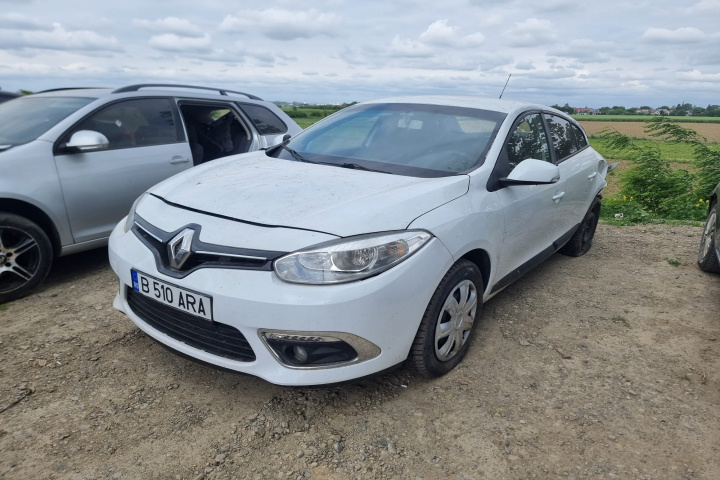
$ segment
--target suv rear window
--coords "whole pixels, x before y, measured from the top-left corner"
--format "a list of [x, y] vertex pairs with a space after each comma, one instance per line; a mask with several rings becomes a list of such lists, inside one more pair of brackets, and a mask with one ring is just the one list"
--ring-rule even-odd
[[258, 130], [261, 135], [274, 134], [282, 134], [287, 132], [287, 126], [283, 121], [268, 109], [261, 106], [249, 104], [240, 104], [240, 106], [245, 113], [251, 120]]

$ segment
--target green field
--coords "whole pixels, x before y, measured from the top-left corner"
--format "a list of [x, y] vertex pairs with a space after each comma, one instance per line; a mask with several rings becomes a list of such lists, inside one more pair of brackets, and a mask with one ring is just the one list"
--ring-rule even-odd
[[[660, 117], [648, 115], [574, 115], [571, 117], [579, 121], [588, 122], [602, 121], [609, 122], [647, 122]], [[681, 116], [669, 116], [664, 118], [680, 123], [720, 123], [720, 117], [703, 117]]]
[[[659, 150], [663, 158], [673, 163], [690, 163], [693, 158], [693, 147], [687, 144], [672, 143], [660, 140], [634, 139], [633, 142], [638, 146], [642, 148], [653, 147]], [[621, 159], [624, 155], [621, 153], [608, 148], [602, 140], [596, 137], [590, 137], [590, 143], [592, 147], [607, 159]]]

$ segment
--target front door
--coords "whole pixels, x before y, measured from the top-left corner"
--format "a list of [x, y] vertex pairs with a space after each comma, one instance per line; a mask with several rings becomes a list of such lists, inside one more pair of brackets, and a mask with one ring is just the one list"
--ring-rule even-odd
[[[560, 178], [556, 183], [543, 185], [516, 185], [500, 188], [497, 193], [502, 204], [505, 217], [505, 225], [504, 240], [497, 278], [516, 277], [522, 274], [549, 254], [553, 244], [568, 228], [562, 214], [565, 184], [564, 178]], [[501, 176], [505, 176], [518, 164], [527, 158], [551, 162], [550, 149], [542, 118], [540, 113], [530, 113], [518, 120], [499, 158], [495, 170]]]
[[81, 130], [92, 130], [103, 134], [110, 141], [106, 150], [82, 153], [64, 153], [59, 151], [54, 155], [74, 240], [78, 243], [107, 237], [116, 224], [126, 215], [133, 201], [151, 186], [192, 166], [192, 157], [189, 146], [184, 137], [174, 105], [169, 98], [142, 98], [117, 102], [103, 108], [82, 121], [64, 135], [61, 144], [66, 142], [74, 132]]

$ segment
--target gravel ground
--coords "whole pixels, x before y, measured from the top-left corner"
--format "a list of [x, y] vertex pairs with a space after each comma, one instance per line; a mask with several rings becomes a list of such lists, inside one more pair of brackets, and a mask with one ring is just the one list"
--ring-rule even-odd
[[214, 370], [191, 362], [162, 348], [110, 307], [117, 285], [103, 250], [60, 259], [39, 293], [0, 307], [0, 478], [5, 479], [522, 479], [719, 479], [720, 471], [720, 276], [705, 274], [694, 265], [701, 228], [685, 226], [637, 226], [620, 228], [600, 225], [592, 252], [578, 259], [556, 256], [487, 303], [474, 343], [465, 361], [447, 376], [431, 381], [414, 377], [403, 369], [353, 384], [326, 388], [283, 388], [255, 378]]

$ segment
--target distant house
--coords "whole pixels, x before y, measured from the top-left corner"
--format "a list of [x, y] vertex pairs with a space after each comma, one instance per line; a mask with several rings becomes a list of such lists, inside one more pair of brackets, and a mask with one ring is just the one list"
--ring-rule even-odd
[[599, 109], [597, 109], [586, 107], [582, 108], [576, 107], [574, 109], [576, 114], [579, 115], [600, 115], [601, 113]]

